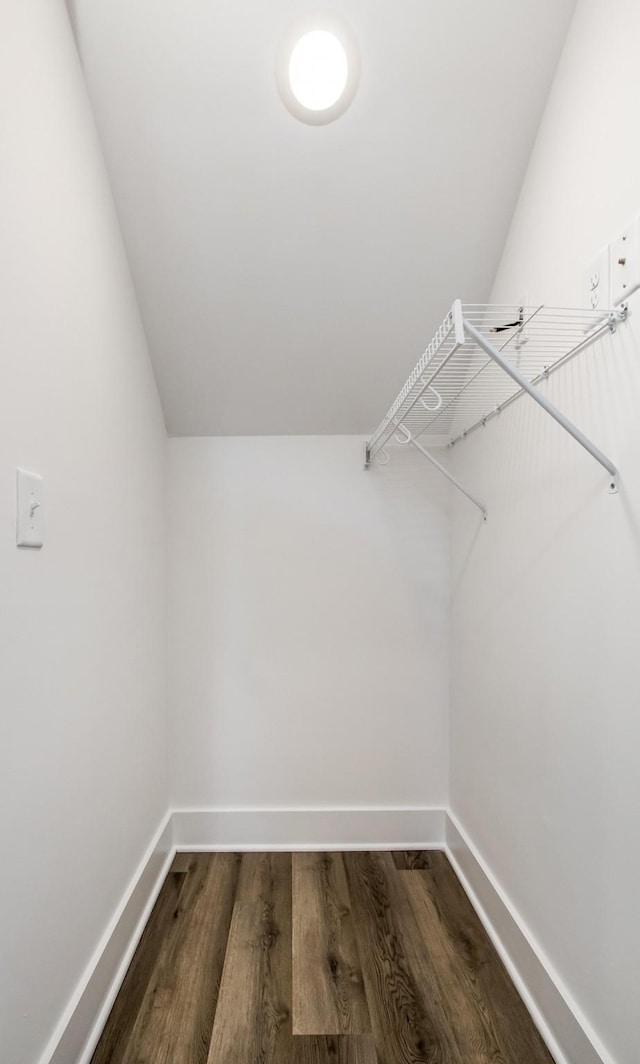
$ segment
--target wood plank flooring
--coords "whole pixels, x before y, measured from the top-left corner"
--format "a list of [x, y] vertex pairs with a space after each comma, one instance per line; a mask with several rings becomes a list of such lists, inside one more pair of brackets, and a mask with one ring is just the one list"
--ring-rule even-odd
[[349, 893], [342, 854], [294, 854], [293, 867], [293, 967], [296, 975], [293, 984], [293, 1031], [294, 1035], [345, 1034], [364, 1034], [372, 1032], [357, 944]]
[[178, 854], [166, 879], [92, 1059], [92, 1064], [553, 1064], [552, 1059], [460, 885], [443, 852]]
[[222, 1061], [284, 1061], [291, 1052], [291, 997], [292, 975], [291, 918], [291, 855], [283, 853], [269, 854], [249, 853], [242, 858], [242, 865], [208, 1056], [208, 1064], [217, 1064]]

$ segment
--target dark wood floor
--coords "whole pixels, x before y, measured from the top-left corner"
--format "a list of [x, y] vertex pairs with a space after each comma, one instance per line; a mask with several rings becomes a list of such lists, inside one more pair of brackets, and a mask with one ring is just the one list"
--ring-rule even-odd
[[552, 1064], [552, 1060], [442, 851], [413, 853], [179, 854], [175, 858], [94, 1055], [92, 1064]]

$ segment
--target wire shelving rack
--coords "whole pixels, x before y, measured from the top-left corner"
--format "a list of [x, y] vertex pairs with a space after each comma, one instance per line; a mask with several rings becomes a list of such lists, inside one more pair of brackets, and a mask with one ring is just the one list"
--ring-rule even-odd
[[549, 401], [539, 385], [554, 372], [605, 333], [614, 331], [628, 315], [627, 304], [622, 304], [611, 311], [555, 308], [542, 305], [530, 307], [492, 304], [467, 304], [456, 300], [380, 424], [365, 446], [365, 468], [374, 457], [384, 465], [390, 458], [384, 447], [393, 434], [398, 442], [413, 445], [486, 515], [486, 506], [468, 492], [425, 448], [418, 438], [428, 433], [448, 436], [450, 447], [482, 426], [526, 392], [607, 470], [611, 492], [617, 490], [618, 472], [613, 462]]

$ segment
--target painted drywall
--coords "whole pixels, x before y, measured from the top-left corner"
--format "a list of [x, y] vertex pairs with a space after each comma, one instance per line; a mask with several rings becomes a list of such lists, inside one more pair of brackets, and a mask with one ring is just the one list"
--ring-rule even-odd
[[390, 466], [362, 470], [362, 440], [356, 437], [176, 438], [169, 441], [169, 575], [171, 748], [173, 765], [172, 804], [178, 808], [359, 808], [443, 806], [447, 787], [448, 622], [448, 498], [446, 484], [419, 456], [396, 450]]
[[[522, 400], [454, 450], [456, 473], [486, 498], [490, 520], [481, 528], [463, 499], [453, 511], [451, 807], [585, 1023], [605, 1061], [632, 1064], [637, 1060], [638, 990], [640, 983], [640, 923], [637, 918], [637, 887], [640, 877], [640, 793], [638, 770], [640, 683], [637, 642], [640, 629], [640, 440], [640, 298], [634, 296], [631, 321], [559, 372], [545, 386], [548, 395], [620, 464], [621, 493], [608, 495], [606, 473], [529, 401]], [[637, 47], [640, 36], [640, 8], [631, 0], [607, 6], [596, 0], [580, 0], [544, 117], [495, 284], [493, 300], [518, 300], [528, 290], [531, 302], [580, 306], [582, 273], [590, 260], [640, 209], [640, 150], [632, 129], [640, 104]]]
[[[0, 1058], [9, 1064], [32, 1064], [41, 1059], [93, 953], [166, 810], [164, 514], [165, 431], [142, 328], [65, 5], [61, 0], [6, 0], [0, 10], [0, 230], [3, 234], [0, 261], [2, 379], [0, 386], [0, 806], [5, 827], [0, 904], [4, 916], [0, 930]], [[40, 552], [15, 548], [15, 478], [18, 465], [44, 475], [46, 543]]]
[[69, 0], [131, 261], [170, 431], [174, 435], [357, 433], [370, 431], [420, 354], [434, 324], [456, 297], [479, 300], [487, 298], [575, 0], [401, 0], [343, 0], [326, 4], [352, 26], [362, 57], [361, 81], [352, 104], [337, 121], [318, 128], [299, 121], [284, 106], [276, 85], [275, 64], [280, 40], [293, 23], [324, 4], [305, 0], [130, 0]]

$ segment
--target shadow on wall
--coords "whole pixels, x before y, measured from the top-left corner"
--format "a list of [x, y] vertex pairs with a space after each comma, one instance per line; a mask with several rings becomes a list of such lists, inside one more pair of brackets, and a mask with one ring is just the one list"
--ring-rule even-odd
[[[427, 617], [433, 612], [434, 598], [440, 608], [448, 609], [449, 596], [450, 486], [446, 479], [417, 451], [395, 443], [393, 439], [385, 448], [391, 457], [387, 465], [379, 465], [374, 459], [366, 475], [375, 480], [379, 516], [392, 543], [407, 593], [412, 596], [422, 615]], [[443, 448], [431, 448], [441, 464], [446, 464], [446, 455]]]
[[541, 390], [618, 465], [620, 472], [620, 493], [612, 496], [608, 489], [608, 474], [536, 404], [525, 396], [452, 451], [452, 467], [465, 486], [481, 495], [488, 507], [488, 521], [483, 529], [466, 510], [466, 500], [454, 497], [454, 556], [452, 564], [452, 594], [454, 602], [469, 572], [470, 563], [475, 556], [480, 567], [490, 565], [489, 557], [510, 559], [509, 567], [495, 565], [493, 573], [493, 600], [496, 606], [552, 554], [582, 549], [586, 537], [593, 538], [588, 526], [604, 522], [600, 542], [606, 543], [606, 526], [613, 520], [623, 526], [633, 539], [635, 553], [640, 555], [640, 516], [633, 500], [631, 471], [638, 462], [629, 452], [627, 426], [638, 423], [633, 397], [640, 392], [640, 350], [634, 330], [627, 324], [587, 349], [550, 379]]
[[66, 0], [66, 5], [71, 25], [76, 39], [78, 35], [78, 23], [76, 5], [75, 0]]

